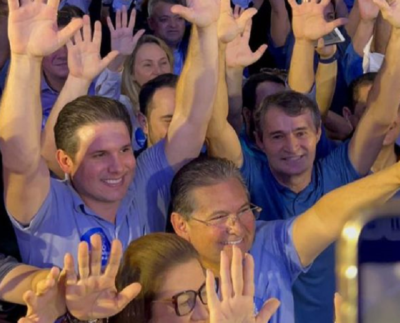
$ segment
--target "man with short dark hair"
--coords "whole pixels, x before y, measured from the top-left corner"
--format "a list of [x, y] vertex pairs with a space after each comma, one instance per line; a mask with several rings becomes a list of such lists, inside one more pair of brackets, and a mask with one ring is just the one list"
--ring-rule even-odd
[[139, 96], [140, 113], [138, 117], [139, 123], [147, 138], [146, 147], [147, 149], [161, 140], [166, 137], [175, 109], [175, 103], [176, 85], [178, 81], [178, 76], [171, 74], [163, 74], [143, 85], [140, 91]]
[[[93, 38], [91, 34], [89, 16], [84, 16], [82, 33], [78, 30], [83, 22], [74, 19], [67, 27], [56, 33], [51, 27], [55, 23], [48, 16], [55, 18], [59, 0], [51, 0], [46, 4], [37, 1], [25, 3], [20, 7], [17, 0], [10, 0], [10, 39], [12, 56], [9, 76], [0, 111], [0, 132], [5, 182], [5, 197], [7, 210], [15, 227], [23, 261], [38, 266], [53, 264], [61, 267], [66, 251], [75, 251], [80, 240], [89, 241], [94, 234], [101, 234], [103, 243], [102, 264], [107, 264], [112, 239], [119, 238], [125, 248], [130, 241], [146, 233], [165, 229], [165, 215], [169, 202], [169, 187], [174, 173], [188, 161], [198, 156], [203, 145], [208, 122], [211, 115], [217, 79], [218, 53], [216, 22], [219, 16], [219, 6], [215, 0], [195, 0], [192, 8], [177, 6], [173, 7], [174, 12], [194, 22], [192, 37], [189, 49], [188, 62], [183, 71], [177, 90], [176, 110], [166, 138], [141, 155], [136, 164], [131, 147], [131, 132], [125, 120], [127, 116], [120, 104], [108, 99], [84, 97], [71, 102], [76, 97], [85, 94], [92, 80], [118, 53], [112, 52], [102, 60], [99, 55], [101, 36], [100, 22], [96, 22]], [[39, 81], [42, 58], [67, 42], [72, 67], [64, 89], [51, 113], [42, 138], [40, 128], [41, 123]], [[66, 181], [61, 182], [51, 178], [41, 151], [42, 149], [52, 170], [56, 160], [57, 166], [67, 177]], [[63, 143], [65, 134], [75, 143], [70, 150]], [[120, 111], [110, 112], [114, 107]], [[44, 37], [36, 37], [39, 32]], [[74, 34], [74, 42], [69, 39]], [[87, 112], [84, 107], [90, 104]]]

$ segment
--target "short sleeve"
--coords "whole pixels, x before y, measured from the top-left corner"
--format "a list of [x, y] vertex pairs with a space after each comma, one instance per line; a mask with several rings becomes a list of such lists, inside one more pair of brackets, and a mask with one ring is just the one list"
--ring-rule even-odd
[[20, 263], [18, 263], [16, 259], [15, 259], [11, 257], [3, 255], [5, 254], [0, 254], [0, 283], [8, 273], [13, 269], [20, 265]]

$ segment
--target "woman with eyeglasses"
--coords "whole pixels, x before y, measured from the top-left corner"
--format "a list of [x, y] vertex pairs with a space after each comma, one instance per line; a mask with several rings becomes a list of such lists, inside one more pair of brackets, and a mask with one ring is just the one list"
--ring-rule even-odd
[[[201, 264], [198, 253], [190, 243], [174, 234], [162, 233], [155, 233], [143, 237], [132, 242], [126, 250], [116, 280], [117, 289], [120, 290], [133, 282], [138, 282], [143, 286], [140, 294], [133, 300], [117, 315], [109, 319], [109, 323], [159, 323], [163, 322], [174, 323], [202, 322], [219, 323], [266, 323], [279, 306], [279, 302], [275, 299], [268, 301], [260, 313], [255, 317], [253, 301], [254, 289], [253, 273], [254, 267], [252, 256], [245, 254], [244, 261], [241, 252], [238, 248], [233, 247], [233, 259], [231, 265], [225, 253], [221, 253], [221, 272], [220, 277], [217, 281], [210, 271], [205, 271]], [[218, 294], [222, 296], [222, 302], [219, 298]]]

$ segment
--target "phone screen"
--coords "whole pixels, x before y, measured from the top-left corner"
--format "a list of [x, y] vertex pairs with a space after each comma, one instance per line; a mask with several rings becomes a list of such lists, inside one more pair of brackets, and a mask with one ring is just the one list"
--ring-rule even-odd
[[360, 236], [358, 247], [359, 289], [359, 323], [391, 323], [400, 322], [400, 216], [375, 220], [369, 223], [364, 227]]

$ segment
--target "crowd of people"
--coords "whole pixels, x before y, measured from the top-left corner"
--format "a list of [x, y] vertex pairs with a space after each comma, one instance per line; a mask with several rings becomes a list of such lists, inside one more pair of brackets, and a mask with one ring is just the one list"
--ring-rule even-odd
[[3, 196], [0, 215], [0, 321], [27, 323], [79, 322], [185, 323], [192, 322], [229, 323], [339, 323], [335, 277], [335, 244], [345, 223], [360, 209], [388, 202], [400, 187], [400, 151], [395, 141], [400, 138], [400, 0], [253, 0], [144, 0], [140, 2], [96, 0], [0, 0], [0, 142]]

